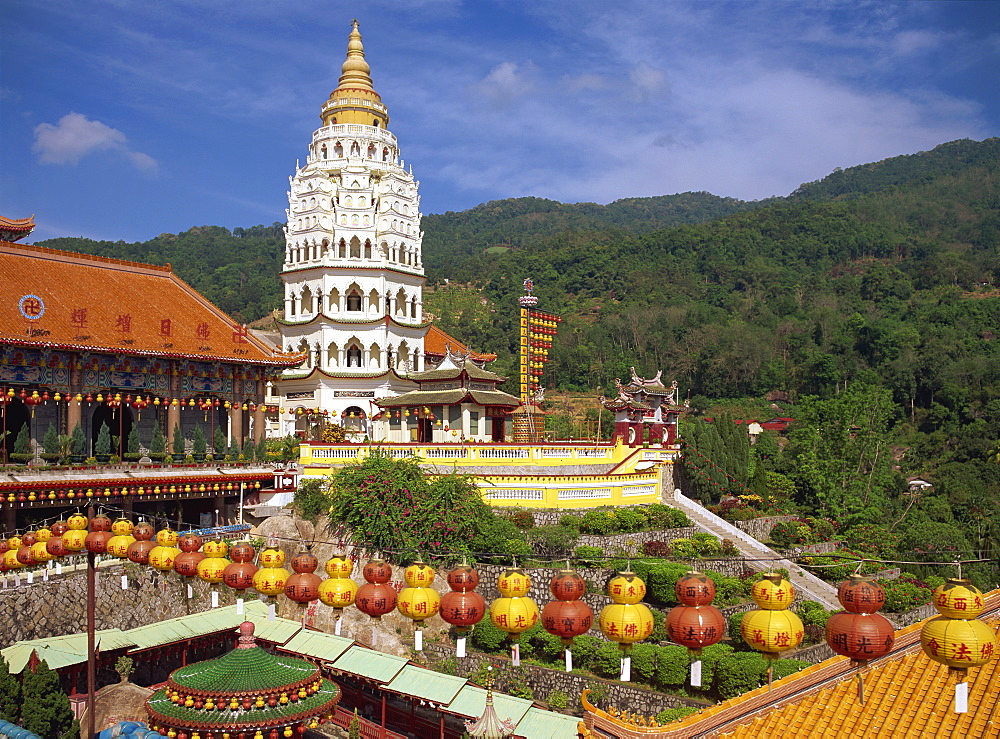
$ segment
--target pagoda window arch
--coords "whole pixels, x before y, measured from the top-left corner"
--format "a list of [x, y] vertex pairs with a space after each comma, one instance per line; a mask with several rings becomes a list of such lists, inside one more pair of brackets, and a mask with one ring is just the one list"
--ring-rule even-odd
[[406, 312], [407, 296], [404, 290], [400, 288], [396, 295], [396, 315], [405, 316]]
[[339, 158], [343, 157], [343, 147], [341, 142], [337, 141], [334, 146], [334, 150], [335, 156]]
[[311, 197], [309, 201], [309, 206], [311, 209], [316, 207], [317, 202], [315, 197]]
[[356, 339], [352, 339], [346, 350], [346, 366], [349, 368], [359, 368], [363, 367], [363, 351]]
[[359, 218], [357, 214], [355, 214], [351, 216], [351, 225], [355, 227], [359, 225]]
[[[367, 159], [373, 159], [375, 155], [376, 150], [374, 144], [369, 144], [367, 151]], [[377, 121], [372, 125], [377, 125]]]
[[303, 289], [301, 297], [301, 312], [304, 314], [313, 312], [313, 295], [311, 290], [307, 285]]
[[357, 141], [351, 141], [350, 152], [352, 156], [360, 156], [360, 151], [361, 153], [360, 147]]
[[329, 247], [330, 243], [328, 239], [323, 239], [321, 243], [321, 256], [326, 256], [329, 251]]
[[378, 128], [380, 127], [380, 123], [379, 119], [373, 119], [373, 121], [372, 126]]
[[405, 362], [409, 359], [409, 347], [407, 341], [403, 340], [400, 344], [396, 356], [396, 368], [399, 369], [403, 367]]
[[372, 343], [368, 351], [368, 366], [371, 368], [380, 368], [382, 364], [382, 353], [381, 349], [377, 343]]
[[352, 258], [361, 258], [361, 244], [360, 240], [357, 236], [353, 236], [350, 242], [350, 251], [349, 256]]
[[351, 195], [346, 195], [345, 198], [345, 207], [353, 207], [353, 199]]
[[352, 285], [346, 296], [346, 310], [349, 312], [358, 312], [362, 311], [362, 306], [363, 300], [361, 291], [356, 285]]
[[[296, 293], [290, 293], [286, 299], [288, 307], [289, 316], [293, 317], [296, 315], [297, 297]], [[290, 347], [289, 352], [293, 351]]]
[[363, 225], [364, 227], [368, 227], [371, 225], [370, 216], [366, 214], [363, 217]]
[[369, 294], [368, 299], [368, 310], [372, 313], [378, 313], [380, 300], [378, 290], [372, 289]]
[[340, 360], [339, 347], [335, 342], [331, 342], [327, 348], [327, 367], [332, 368], [336, 368], [340, 366]]
[[[343, 259], [347, 257], [347, 250], [345, 238], [341, 238], [339, 242], [338, 256]], [[345, 226], [346, 224], [346, 216], [342, 216]]]
[[328, 157], [328, 152], [326, 144], [324, 143], [321, 148], [321, 154], [323, 159], [327, 159]]
[[360, 195], [358, 199], [358, 207], [362, 208], [367, 207], [367, 199], [364, 195]]
[[[364, 256], [367, 260], [372, 258], [372, 245], [370, 239], [366, 239], [364, 245]], [[367, 227], [367, 215], [365, 218], [366, 223], [365, 224]]]
[[328, 307], [331, 312], [339, 312], [341, 305], [341, 296], [339, 290], [335, 287], [331, 289], [328, 298]]
[[382, 151], [382, 160], [383, 162], [388, 161], [389, 153], [389, 149], [384, 147]]
[[383, 241], [380, 245], [381, 258], [387, 262], [389, 258], [389, 248], [387, 242]]
[[304, 352], [306, 356], [301, 366], [305, 368], [312, 368], [312, 354], [307, 339], [301, 339], [297, 348], [297, 351], [301, 353]]
[[341, 225], [343, 226], [347, 226], [347, 218], [346, 214], [341, 214], [340, 221]]
[[410, 314], [411, 318], [416, 319], [417, 317], [417, 301], [415, 296], [410, 301]]

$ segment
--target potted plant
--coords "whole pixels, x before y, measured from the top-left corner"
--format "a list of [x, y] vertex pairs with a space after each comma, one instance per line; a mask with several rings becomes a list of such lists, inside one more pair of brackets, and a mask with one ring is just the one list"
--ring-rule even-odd
[[49, 425], [43, 438], [43, 452], [41, 455], [42, 459], [49, 463], [56, 464], [61, 457], [61, 453], [58, 434], [56, 430], [56, 425], [53, 423]]
[[154, 462], [159, 463], [163, 461], [166, 454], [166, 440], [158, 423], [153, 428], [150, 446], [149, 457]]
[[17, 463], [26, 464], [34, 457], [30, 450], [30, 438], [28, 425], [26, 422], [21, 428], [16, 437], [11, 458]]
[[94, 448], [94, 454], [98, 462], [104, 464], [109, 463], [111, 452], [111, 439], [110, 430], [107, 424], [102, 424]]
[[195, 462], [199, 462], [204, 461], [207, 449], [207, 442], [203, 431], [200, 425], [196, 425], [194, 430], [192, 444], [192, 455]]
[[136, 462], [141, 458], [140, 447], [140, 439], [137, 426], [134, 424], [128, 436], [126, 451], [124, 455], [124, 459], [131, 462]]
[[70, 459], [73, 464], [82, 464], [86, 455], [86, 438], [81, 426], [78, 422], [72, 430], [69, 443], [70, 451]]
[[185, 441], [179, 425], [174, 428], [171, 451], [173, 459], [178, 462], [183, 461], [185, 453]]
[[215, 459], [221, 459], [227, 452], [226, 436], [221, 427], [217, 426], [214, 433], [213, 442], [213, 455]]

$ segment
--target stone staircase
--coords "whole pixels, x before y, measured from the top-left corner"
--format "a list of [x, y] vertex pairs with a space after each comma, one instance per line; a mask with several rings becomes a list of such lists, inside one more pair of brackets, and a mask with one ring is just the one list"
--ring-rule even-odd
[[[743, 555], [749, 559], [747, 566], [762, 571], [784, 567], [789, 573], [789, 579], [798, 592], [806, 599], [817, 601], [828, 610], [843, 610], [836, 596], [836, 588], [798, 566], [729, 522], [710, 512], [696, 502], [684, 496], [679, 489], [675, 489], [672, 497], [665, 496], [665, 503], [683, 511], [697, 527], [716, 536], [720, 539], [729, 539]], [[765, 561], [751, 561], [758, 559]]]

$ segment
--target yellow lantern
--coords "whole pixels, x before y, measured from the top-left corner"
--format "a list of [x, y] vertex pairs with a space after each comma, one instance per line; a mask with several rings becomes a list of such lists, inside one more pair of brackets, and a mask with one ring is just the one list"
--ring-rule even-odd
[[404, 570], [404, 579], [409, 587], [405, 588], [398, 594], [397, 607], [400, 613], [414, 621], [415, 633], [414, 631], [415, 650], [422, 651], [422, 631], [423, 621], [437, 614], [440, 608], [440, 595], [428, 585], [434, 580], [434, 569], [425, 563], [418, 561]]
[[230, 564], [229, 560], [221, 557], [214, 557], [208, 556], [197, 564], [197, 573], [199, 578], [204, 581], [211, 584], [216, 584], [222, 581], [225, 568]]
[[499, 629], [506, 632], [512, 645], [512, 662], [515, 667], [520, 665], [519, 645], [518, 641], [520, 634], [534, 626], [538, 622], [539, 614], [537, 605], [532, 599], [525, 597], [530, 590], [531, 582], [530, 578], [521, 568], [513, 567], [505, 570], [498, 579], [497, 584], [501, 597], [494, 600], [490, 605], [489, 613], [491, 622]]
[[63, 534], [63, 542], [65, 547], [72, 552], [78, 552], [84, 549], [86, 537], [89, 532], [85, 529], [70, 529]]
[[156, 537], [157, 543], [165, 547], [175, 547], [179, 538], [178, 532], [168, 527], [157, 532]]
[[113, 523], [111, 529], [112, 533], [118, 535], [124, 535], [129, 534], [133, 531], [134, 526], [130, 520], [124, 518], [120, 518]]
[[165, 572], [173, 570], [175, 557], [181, 552], [178, 548], [171, 546], [166, 546], [161, 544], [150, 551], [149, 556], [149, 564], [157, 570]]
[[261, 552], [258, 559], [260, 567], [265, 568], [282, 568], [285, 562], [285, 555], [282, 550], [275, 548], [268, 548]]
[[629, 651], [634, 643], [644, 640], [653, 632], [653, 615], [646, 605], [640, 602], [646, 592], [646, 586], [643, 580], [634, 573], [627, 571], [620, 573], [609, 581], [607, 589], [613, 603], [603, 607], [599, 617], [599, 622], [602, 633], [610, 640], [617, 642], [622, 651], [620, 680], [630, 682], [631, 662]]
[[326, 605], [338, 610], [348, 607], [354, 603], [358, 587], [354, 581], [348, 578], [340, 577], [325, 579], [318, 588], [319, 599]]
[[353, 559], [346, 555], [336, 555], [325, 562], [325, 570], [329, 578], [346, 578], [350, 576], [353, 570]]
[[125, 559], [128, 557], [128, 547], [137, 540], [130, 534], [119, 534], [110, 538], [107, 543], [107, 552], [118, 558]]
[[39, 542], [45, 542], [49, 540], [53, 535], [51, 530], [45, 527], [44, 527], [37, 530], [36, 535]]
[[780, 652], [795, 648], [800, 644], [804, 634], [802, 622], [796, 614], [786, 609], [793, 602], [795, 594], [794, 587], [778, 573], [770, 572], [762, 574], [762, 579], [753, 585], [751, 595], [761, 610], [750, 611], [744, 615], [741, 624], [741, 636], [750, 646], [761, 652], [768, 663], [768, 685], [771, 681], [773, 672], [771, 661], [778, 658]]
[[788, 608], [794, 600], [795, 591], [793, 586], [778, 573], [764, 573], [763, 578], [752, 586], [751, 596], [761, 609], [770, 610], [780, 610]]
[[67, 519], [67, 525], [70, 530], [83, 530], [87, 529], [88, 523], [87, 517], [80, 514], [72, 514]]
[[7, 540], [9, 550], [16, 550], [22, 546], [22, 540], [20, 536], [15, 535], [11, 537]]
[[207, 558], [223, 558], [227, 555], [229, 547], [227, 543], [220, 539], [216, 539], [205, 542], [202, 549]]
[[258, 569], [253, 578], [253, 587], [259, 592], [268, 596], [273, 597], [284, 592], [286, 581], [290, 575], [287, 570], [279, 566], [271, 566]]
[[42, 541], [38, 541], [31, 546], [32, 557], [38, 562], [46, 562], [56, 558], [56, 557], [47, 551], [46, 542]]
[[963, 713], [968, 711], [968, 684], [966, 680], [967, 669], [987, 664], [996, 654], [998, 646], [996, 632], [977, 618], [985, 608], [983, 594], [968, 580], [960, 578], [949, 578], [933, 593], [933, 603], [941, 615], [928, 620], [921, 629], [921, 642], [924, 652], [933, 660], [948, 666], [951, 673], [957, 677], [955, 689], [955, 713]]
[[4, 565], [11, 570], [22, 568], [24, 566], [17, 558], [17, 549], [11, 549], [4, 553], [3, 558]]

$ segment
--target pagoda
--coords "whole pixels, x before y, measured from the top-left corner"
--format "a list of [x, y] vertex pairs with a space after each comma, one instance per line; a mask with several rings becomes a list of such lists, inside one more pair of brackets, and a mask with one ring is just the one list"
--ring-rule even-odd
[[612, 441], [622, 440], [630, 446], [640, 446], [644, 443], [672, 445], [677, 437], [677, 425], [679, 416], [689, 410], [689, 403], [680, 404], [677, 397], [679, 384], [675, 381], [668, 388], [661, 382], [662, 370], [649, 380], [639, 377], [634, 367], [630, 367], [631, 377], [627, 384], [623, 384], [619, 378], [615, 378], [617, 396], [609, 399], [602, 396], [599, 401], [604, 408], [615, 413], [615, 423]]
[[425, 330], [422, 305], [423, 270], [418, 185], [399, 157], [397, 138], [388, 130], [389, 112], [374, 88], [357, 21], [353, 22], [339, 84], [320, 108], [322, 126], [313, 132], [307, 160], [290, 179], [285, 256], [281, 275], [284, 285], [284, 315], [280, 322], [282, 344], [306, 355], [300, 366], [285, 370], [277, 387], [283, 405], [292, 410], [273, 431], [281, 435], [306, 429], [298, 411], [323, 410], [333, 416], [349, 419], [348, 430], [369, 434], [367, 423], [374, 398], [400, 394], [413, 386], [404, 379], [408, 372], [423, 370]]
[[147, 709], [152, 728], [162, 734], [179, 739], [271, 739], [304, 734], [306, 730], [331, 717], [341, 697], [341, 691], [335, 683], [322, 677], [319, 669], [306, 660], [271, 654], [255, 644], [253, 622], [241, 623], [237, 647], [221, 657], [185, 666], [173, 671], [164, 686], [147, 699]]

